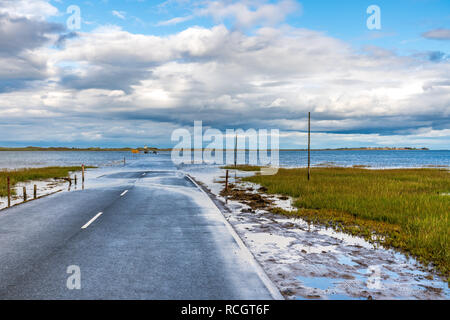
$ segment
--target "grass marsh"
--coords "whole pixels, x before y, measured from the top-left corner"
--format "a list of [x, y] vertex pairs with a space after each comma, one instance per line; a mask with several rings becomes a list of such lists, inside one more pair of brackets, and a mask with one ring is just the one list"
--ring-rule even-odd
[[12, 170], [0, 170], [0, 196], [8, 196], [7, 187], [7, 177], [10, 176], [11, 192], [13, 196], [15, 193], [14, 187], [17, 183], [22, 182], [41, 180], [49, 179], [54, 178], [67, 178], [70, 172], [81, 171], [81, 166], [70, 166], [68, 167], [55, 167], [33, 168], [27, 168]]
[[450, 271], [450, 196], [446, 195], [450, 193], [450, 175], [448, 170], [434, 169], [405, 169], [371, 170], [359, 168], [312, 168], [312, 180], [307, 182], [307, 169], [280, 169], [276, 175], [269, 176], [257, 175], [242, 179], [259, 184], [267, 189], [267, 193], [291, 196], [295, 199], [294, 204], [298, 211], [288, 212], [275, 208], [273, 212], [301, 217], [309, 221], [329, 225], [342, 231], [372, 239], [375, 234], [380, 236], [381, 244], [399, 249], [425, 263], [431, 263], [449, 279]]

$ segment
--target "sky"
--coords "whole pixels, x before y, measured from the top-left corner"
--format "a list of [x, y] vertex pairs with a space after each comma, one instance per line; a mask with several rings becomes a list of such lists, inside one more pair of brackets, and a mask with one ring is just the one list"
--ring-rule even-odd
[[[304, 148], [306, 144], [307, 113], [311, 112], [313, 148], [401, 146], [450, 150], [450, 0], [376, 0], [366, 1], [304, 0], [253, 0], [233, 1], [173, 0], [161, 1], [139, 0], [94, 0], [84, 1], [62, 0], [0, 0], [0, 146], [40, 146], [99, 147], [143, 146], [171, 147], [177, 143], [171, 140], [172, 131], [181, 128], [191, 128], [195, 121], [203, 121], [204, 129], [279, 129], [281, 148]], [[367, 10], [376, 5], [377, 11]]]

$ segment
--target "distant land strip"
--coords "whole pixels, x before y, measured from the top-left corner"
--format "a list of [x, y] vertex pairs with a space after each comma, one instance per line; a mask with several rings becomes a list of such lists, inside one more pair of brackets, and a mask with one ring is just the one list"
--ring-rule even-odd
[[[144, 150], [153, 151], [173, 151], [171, 150], [179, 151], [184, 150], [179, 148], [174, 149], [170, 148], [161, 148], [151, 147], [146, 149], [141, 147], [137, 148], [126, 147], [118, 148], [102, 148], [98, 147], [80, 148], [58, 147], [36, 147], [31, 146], [27, 147], [0, 147], [0, 151], [127, 151], [131, 152], [133, 150], [146, 151]], [[377, 151], [382, 150], [388, 151], [405, 150], [423, 150], [427, 151], [431, 149], [428, 148], [402, 147], [362, 147], [358, 148], [337, 148], [315, 149], [311, 149], [311, 151]], [[307, 151], [307, 149], [279, 149], [279, 151]], [[217, 149], [205, 148], [201, 150], [231, 151], [235, 149]], [[258, 151], [251, 149], [238, 149], [238, 151]], [[197, 151], [201, 149], [189, 149], [192, 151]]]

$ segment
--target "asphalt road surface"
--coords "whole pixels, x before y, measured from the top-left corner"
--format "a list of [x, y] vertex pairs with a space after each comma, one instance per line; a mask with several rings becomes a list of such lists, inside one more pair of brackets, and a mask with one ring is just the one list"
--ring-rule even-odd
[[165, 161], [148, 163], [143, 160], [106, 173], [96, 170], [86, 179], [86, 189], [60, 193], [0, 211], [0, 299], [238, 299], [267, 299], [280, 298], [279, 294], [234, 233], [232, 229], [212, 202], [189, 178]]

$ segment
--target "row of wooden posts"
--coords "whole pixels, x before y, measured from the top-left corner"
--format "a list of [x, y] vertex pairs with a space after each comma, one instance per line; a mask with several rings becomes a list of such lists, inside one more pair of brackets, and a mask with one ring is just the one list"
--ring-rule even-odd
[[[10, 177], [7, 177], [7, 181], [8, 205], [9, 208], [11, 205], [11, 190]], [[23, 187], [23, 199], [25, 203], [28, 200], [26, 187]], [[37, 199], [37, 185], [34, 185], [33, 190], [33, 199]]]
[[[11, 181], [10, 177], [7, 177], [7, 183], [8, 203], [8, 207], [12, 206], [11, 205]], [[81, 166], [82, 181], [83, 187], [84, 189], [85, 173], [85, 167], [83, 163]], [[25, 202], [28, 200], [26, 187], [23, 187], [23, 201]], [[34, 185], [33, 192], [33, 199], [37, 199], [37, 185]], [[73, 179], [76, 186], [77, 184], [77, 175], [74, 175]], [[68, 178], [69, 184], [69, 188], [72, 183], [72, 179]], [[126, 159], [124, 156], [123, 161], [124, 166], [126, 163]]]
[[[7, 187], [8, 207], [11, 207], [11, 180], [9, 176], [7, 178]], [[23, 188], [23, 202], [27, 202], [28, 200], [27, 191], [25, 185]], [[33, 200], [37, 199], [37, 186], [36, 183], [33, 187]], [[83, 165], [81, 166], [82, 176], [82, 182], [84, 186], [85, 176], [85, 166]], [[74, 175], [74, 179], [75, 186], [77, 183], [77, 175]], [[68, 178], [70, 184], [72, 183], [72, 179]]]

